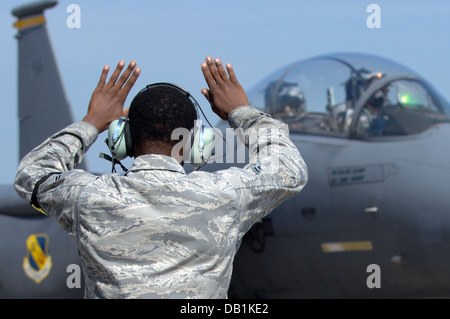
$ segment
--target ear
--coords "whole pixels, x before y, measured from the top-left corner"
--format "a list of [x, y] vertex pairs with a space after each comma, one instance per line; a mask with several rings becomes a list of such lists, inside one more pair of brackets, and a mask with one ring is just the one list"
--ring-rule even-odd
[[184, 155], [184, 147], [180, 149], [179, 153], [180, 157], [180, 161], [179, 161], [182, 167], [183, 165], [184, 167], [183, 153]]
[[172, 147], [171, 153], [170, 155], [180, 163], [183, 164], [184, 160], [183, 162], [184, 149], [186, 142], [185, 144], [185, 140], [183, 140], [179, 142]]

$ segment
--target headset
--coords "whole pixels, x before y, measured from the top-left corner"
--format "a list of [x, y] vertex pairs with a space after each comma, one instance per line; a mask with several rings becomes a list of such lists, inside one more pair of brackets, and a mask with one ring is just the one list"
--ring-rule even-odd
[[[195, 167], [199, 168], [206, 164], [211, 155], [213, 155], [214, 138], [215, 136], [212, 128], [206, 128], [201, 123], [198, 110], [200, 110], [208, 123], [211, 126], [199, 104], [189, 92], [180, 86], [166, 82], [159, 82], [145, 86], [136, 96], [147, 90], [162, 86], [174, 88], [191, 100], [196, 110], [197, 118], [194, 124], [194, 128], [189, 132], [190, 142], [186, 144], [188, 152], [184, 152], [183, 160], [187, 160]], [[113, 164], [113, 172], [115, 164], [119, 164], [125, 172], [127, 169], [119, 161], [125, 158], [133, 156], [133, 144], [129, 118], [127, 116], [111, 122], [108, 131], [108, 136], [105, 141], [110, 151], [112, 157], [101, 153], [100, 157], [110, 160]]]

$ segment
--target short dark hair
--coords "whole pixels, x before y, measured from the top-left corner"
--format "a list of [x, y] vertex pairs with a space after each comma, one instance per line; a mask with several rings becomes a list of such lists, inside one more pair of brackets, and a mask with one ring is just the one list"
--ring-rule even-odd
[[128, 117], [130, 122], [131, 133], [134, 149], [143, 147], [146, 143], [157, 142], [164, 142], [173, 145], [177, 144], [179, 140], [172, 140], [171, 135], [174, 130], [178, 128], [184, 128], [191, 130], [194, 126], [197, 115], [196, 109], [190, 98], [180, 90], [174, 87], [162, 85], [148, 88], [138, 93], [131, 103]]

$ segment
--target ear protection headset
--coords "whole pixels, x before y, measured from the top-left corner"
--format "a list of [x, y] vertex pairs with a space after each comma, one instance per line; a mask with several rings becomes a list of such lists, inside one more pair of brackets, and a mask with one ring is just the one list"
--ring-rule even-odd
[[[185, 89], [172, 83], [161, 82], [148, 85], [137, 94], [136, 96], [147, 90], [163, 86], [174, 88], [191, 100], [195, 108], [197, 116], [194, 126], [190, 133], [190, 142], [187, 146], [189, 162], [194, 166], [199, 168], [205, 165], [212, 153], [214, 137], [214, 133], [212, 128], [205, 128], [199, 119], [199, 109], [204, 114], [195, 98]], [[112, 158], [105, 158], [112, 161], [113, 164], [118, 163], [123, 167], [119, 161], [129, 156], [133, 157], [133, 144], [130, 125], [130, 121], [128, 117], [123, 117], [112, 122], [109, 127], [108, 133], [108, 137], [105, 141], [111, 153]], [[187, 159], [185, 153], [183, 159]]]

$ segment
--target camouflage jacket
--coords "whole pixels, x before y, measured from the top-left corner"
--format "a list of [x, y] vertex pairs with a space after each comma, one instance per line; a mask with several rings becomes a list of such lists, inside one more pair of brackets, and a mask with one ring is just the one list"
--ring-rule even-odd
[[15, 188], [19, 195], [29, 202], [36, 201], [47, 214], [58, 221], [67, 232], [77, 241], [81, 257], [87, 298], [226, 298], [231, 277], [233, 260], [243, 236], [253, 224], [269, 213], [283, 201], [299, 192], [307, 182], [307, 168], [299, 152], [289, 139], [288, 126], [250, 106], [240, 106], [229, 115], [229, 124], [249, 149], [249, 164], [242, 168], [235, 167], [215, 172], [198, 171], [187, 174], [181, 165], [172, 157], [150, 154], [137, 157], [126, 175], [106, 174], [99, 176], [75, 168], [99, 135], [95, 127], [85, 122], [74, 123], [48, 139], [23, 158], [16, 173]]

